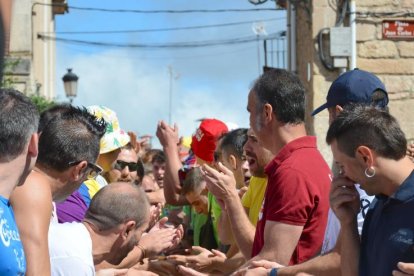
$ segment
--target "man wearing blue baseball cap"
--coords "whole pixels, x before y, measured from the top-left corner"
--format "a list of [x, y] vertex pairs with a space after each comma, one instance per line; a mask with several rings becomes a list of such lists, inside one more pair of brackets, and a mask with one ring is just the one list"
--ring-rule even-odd
[[329, 110], [329, 119], [330, 123], [336, 116], [334, 115], [341, 111], [343, 107], [351, 103], [357, 103], [377, 106], [381, 108], [386, 108], [389, 101], [387, 92], [384, 85], [379, 78], [369, 72], [357, 69], [354, 69], [339, 76], [332, 84], [329, 90], [326, 98], [327, 102], [316, 109], [312, 113], [312, 117], [326, 108]]
[[[374, 106], [380, 108], [387, 109], [388, 101], [388, 94], [384, 85], [378, 77], [364, 70], [354, 69], [339, 76], [331, 85], [327, 95], [327, 102], [313, 111], [312, 116], [317, 114], [327, 107], [329, 114], [329, 123], [330, 125], [340, 112], [342, 112], [343, 108], [350, 104], [362, 104]], [[321, 253], [324, 254], [332, 250], [335, 245], [339, 234], [340, 226], [339, 222], [330, 209], [327, 228], [325, 233], [325, 237]], [[356, 187], [360, 195], [361, 208], [358, 214], [358, 229], [360, 235], [361, 233], [364, 220], [370, 204], [374, 197], [368, 195], [356, 185]], [[334, 164], [333, 169], [335, 176], [342, 172]]]

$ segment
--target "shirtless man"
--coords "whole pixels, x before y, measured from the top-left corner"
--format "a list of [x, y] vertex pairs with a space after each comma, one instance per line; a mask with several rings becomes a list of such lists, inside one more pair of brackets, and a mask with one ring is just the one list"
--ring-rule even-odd
[[82, 182], [89, 178], [93, 178], [101, 172], [101, 168], [95, 164], [99, 151], [99, 141], [105, 131], [105, 122], [97, 119], [85, 110], [70, 106], [66, 111], [55, 117], [45, 126], [39, 139], [39, 155], [35, 166], [27, 178], [24, 185], [18, 188], [12, 193], [10, 201], [15, 211], [16, 220], [20, 233], [27, 261], [27, 275], [50, 275], [50, 266], [48, 250], [48, 233], [50, 221], [55, 219], [53, 201], [58, 202], [62, 201], [78, 188]]

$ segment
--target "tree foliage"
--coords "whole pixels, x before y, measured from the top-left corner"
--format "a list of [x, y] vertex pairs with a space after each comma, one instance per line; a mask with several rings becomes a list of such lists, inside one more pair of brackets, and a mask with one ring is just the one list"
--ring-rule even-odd
[[57, 104], [53, 101], [51, 101], [41, 96], [34, 95], [30, 95], [32, 96], [29, 96], [30, 100], [35, 104], [39, 112], [40, 113]]

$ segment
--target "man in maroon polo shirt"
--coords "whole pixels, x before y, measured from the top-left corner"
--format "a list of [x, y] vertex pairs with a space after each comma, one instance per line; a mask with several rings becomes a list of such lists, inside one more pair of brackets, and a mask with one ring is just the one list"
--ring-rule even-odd
[[305, 261], [319, 254], [323, 239], [326, 226], [329, 204], [329, 194], [331, 178], [331, 171], [316, 147], [316, 137], [307, 136], [304, 123], [305, 111], [305, 89], [295, 75], [285, 70], [275, 69], [266, 72], [256, 81], [249, 94], [247, 108], [250, 114], [250, 125], [262, 145], [273, 153], [276, 157], [267, 165], [268, 184], [253, 243], [252, 256], [254, 260], [261, 259], [272, 260], [284, 265], [295, 264]]
[[[218, 171], [204, 165], [202, 169], [209, 190], [215, 195], [217, 199], [224, 203], [230, 219], [234, 238], [245, 258], [250, 260], [237, 271], [242, 272], [251, 265], [252, 261], [264, 259], [285, 265], [303, 262], [319, 254], [321, 249], [328, 217], [331, 171], [316, 147], [316, 137], [307, 136], [304, 124], [305, 110], [305, 90], [297, 77], [291, 73], [281, 69], [275, 69], [266, 72], [256, 81], [249, 94], [247, 109], [250, 114], [250, 126], [260, 144], [275, 156], [265, 169], [268, 179], [268, 185], [256, 229], [249, 224], [247, 216], [244, 212], [239, 212], [243, 208], [234, 189], [235, 183], [233, 174], [219, 163]], [[179, 271], [195, 272], [181, 266]]]

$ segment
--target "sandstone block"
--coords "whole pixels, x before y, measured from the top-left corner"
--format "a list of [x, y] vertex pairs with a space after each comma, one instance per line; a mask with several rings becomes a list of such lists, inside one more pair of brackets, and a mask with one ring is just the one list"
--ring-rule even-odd
[[385, 58], [376, 59], [358, 58], [357, 63], [358, 68], [377, 74], [386, 74], [395, 75], [399, 74], [414, 75], [414, 59], [408, 59], [410, 58], [402, 59], [383, 59]]
[[314, 7], [313, 10], [313, 20], [312, 25], [313, 33], [316, 35], [319, 31], [321, 28], [330, 27], [335, 25], [336, 17], [335, 11], [331, 8], [327, 7]]
[[331, 82], [327, 81], [326, 80], [324, 76], [320, 75], [314, 75], [313, 78], [313, 92], [314, 90], [313, 105], [314, 103], [313, 109], [314, 109], [326, 102], [326, 96], [328, 91], [331, 84]]
[[328, 121], [329, 116], [327, 111], [323, 111], [318, 114], [318, 115], [314, 117], [314, 124], [315, 134], [317, 138], [317, 146], [324, 158], [326, 162], [330, 165], [332, 164], [332, 153], [330, 148], [331, 147], [326, 144], [325, 139], [329, 124]]
[[363, 1], [358, 1], [356, 2], [357, 6], [357, 8], [360, 7], [375, 7], [389, 5], [395, 5], [396, 3], [396, 1], [394, 0], [361, 0]]
[[403, 8], [410, 8], [414, 7], [414, 0], [401, 0], [400, 3], [400, 7]]
[[398, 51], [396, 46], [394, 42], [392, 41], [386, 40], [382, 40], [384, 41], [370, 41], [363, 43], [358, 44], [358, 56], [366, 58], [393, 58], [398, 56]]
[[410, 95], [410, 93], [408, 92], [403, 92], [399, 93], [389, 93], [389, 95], [388, 96], [390, 101], [403, 100], [408, 99]]
[[413, 114], [412, 112], [414, 104], [414, 99], [403, 99], [405, 100], [401, 100], [391, 101], [389, 105], [390, 111], [390, 112], [398, 121], [407, 138], [410, 139], [414, 138], [414, 121], [412, 118]]
[[357, 24], [357, 41], [363, 41], [374, 40], [376, 37], [376, 28], [375, 24], [368, 24], [362, 23], [364, 24]]
[[414, 92], [414, 76], [405, 76], [385, 75], [379, 75], [378, 77], [382, 80], [389, 93]]
[[315, 1], [313, 4], [314, 9], [316, 7], [330, 7], [329, 2], [328, 0], [319, 0], [321, 1]]
[[400, 56], [401, 57], [414, 57], [414, 42], [400, 41], [402, 42], [398, 42], [398, 48]]

